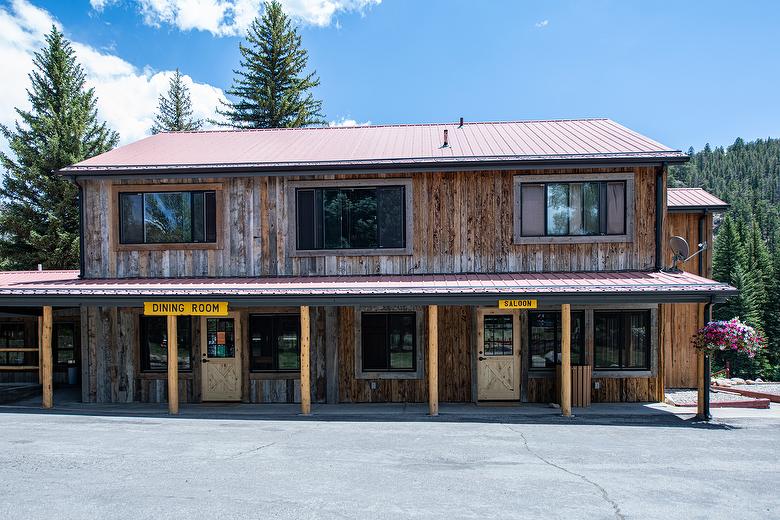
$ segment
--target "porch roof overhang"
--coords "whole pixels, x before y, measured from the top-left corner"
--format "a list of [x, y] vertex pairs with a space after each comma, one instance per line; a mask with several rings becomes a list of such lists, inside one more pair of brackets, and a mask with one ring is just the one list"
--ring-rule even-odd
[[317, 276], [283, 277], [121, 278], [81, 279], [78, 271], [15, 271], [0, 273], [0, 307], [93, 305], [122, 306], [139, 306], [145, 301], [226, 301], [237, 306], [317, 306], [430, 304], [453, 305], [497, 305], [498, 299], [538, 299], [540, 305], [568, 303], [573, 304], [668, 303], [719, 302], [737, 294], [737, 290], [729, 285], [687, 273], [632, 271], [604, 272], [388, 275]]

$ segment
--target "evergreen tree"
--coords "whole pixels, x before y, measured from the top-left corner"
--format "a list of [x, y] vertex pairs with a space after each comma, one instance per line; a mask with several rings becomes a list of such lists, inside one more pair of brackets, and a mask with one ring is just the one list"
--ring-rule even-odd
[[178, 67], [170, 80], [167, 95], [160, 95], [157, 114], [155, 115], [154, 124], [151, 129], [153, 134], [169, 131], [187, 131], [198, 130], [202, 125], [202, 121], [193, 118], [193, 113], [189, 89], [184, 83]]
[[736, 225], [730, 216], [726, 215], [721, 224], [717, 235], [714, 241], [713, 256], [713, 276], [716, 280], [733, 285], [733, 279], [737, 264], [746, 261], [745, 256], [745, 252]]
[[226, 93], [237, 101], [222, 104], [225, 110], [217, 108], [217, 112], [227, 119], [227, 123], [215, 123], [236, 128], [265, 128], [300, 127], [326, 123], [321, 114], [322, 102], [314, 98], [311, 90], [320, 84], [315, 72], [305, 73], [309, 53], [301, 46], [301, 38], [284, 12], [280, 3], [276, 0], [265, 3], [263, 16], [254, 20], [248, 30], [245, 43], [241, 43], [239, 47], [242, 56], [240, 70], [234, 70], [235, 77], [232, 87]]
[[16, 108], [18, 118], [13, 129], [0, 125], [0, 132], [8, 142], [14, 158], [0, 152], [0, 163], [6, 172], [0, 191], [3, 207], [0, 217], [0, 261], [4, 268], [33, 268], [39, 263], [50, 268], [77, 267], [79, 255], [79, 228], [78, 191], [74, 185], [54, 171], [111, 149], [118, 140], [118, 135], [97, 119], [96, 100], [93, 89], [85, 89], [85, 74], [77, 62], [70, 44], [56, 28], [52, 27], [45, 39], [45, 45], [33, 58], [34, 69], [30, 74], [31, 88], [27, 90], [32, 109], [27, 111]]

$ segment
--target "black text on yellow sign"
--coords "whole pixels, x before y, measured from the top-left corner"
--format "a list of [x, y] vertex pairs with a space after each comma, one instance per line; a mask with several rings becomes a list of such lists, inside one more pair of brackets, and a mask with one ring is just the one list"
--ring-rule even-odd
[[144, 315], [149, 316], [183, 315], [196, 316], [228, 316], [228, 302], [144, 302]]
[[516, 299], [514, 300], [499, 300], [499, 308], [504, 309], [537, 309], [537, 299]]

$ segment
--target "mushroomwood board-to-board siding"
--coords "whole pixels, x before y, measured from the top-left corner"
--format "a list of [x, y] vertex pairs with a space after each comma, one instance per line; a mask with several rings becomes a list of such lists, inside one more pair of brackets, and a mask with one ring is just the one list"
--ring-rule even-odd
[[[412, 178], [413, 205], [412, 255], [338, 255], [297, 257], [290, 254], [290, 242], [294, 237], [288, 236], [288, 182], [319, 179], [328, 180], [366, 179], [366, 176], [338, 175], [323, 177], [244, 177], [175, 180], [181, 184], [206, 183], [222, 185], [221, 249], [199, 249], [196, 244], [187, 249], [119, 250], [111, 215], [117, 211], [115, 184], [137, 185], [138, 181], [85, 180], [85, 277], [273, 276], [278, 275], [339, 275], [478, 272], [520, 272], [652, 269], [655, 262], [655, 167], [602, 169], [450, 172], [375, 175], [375, 178]], [[552, 180], [559, 174], [620, 173], [634, 173], [634, 234], [631, 242], [599, 243], [513, 244], [513, 178], [517, 175], [549, 175]], [[173, 181], [148, 181], [150, 188]]]

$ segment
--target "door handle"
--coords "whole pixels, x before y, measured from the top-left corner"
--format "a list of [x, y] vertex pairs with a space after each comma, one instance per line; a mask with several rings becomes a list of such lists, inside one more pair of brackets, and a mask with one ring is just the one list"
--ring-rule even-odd
[[478, 359], [479, 361], [483, 361], [487, 359], [486, 358], [481, 356], [479, 356]]
[[209, 359], [205, 358], [205, 357], [201, 359], [201, 362], [204, 363], [208, 363], [209, 361], [210, 360]]

